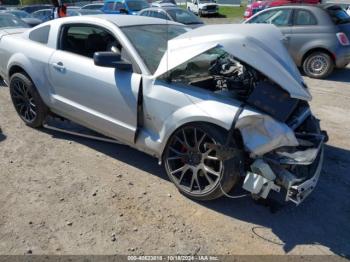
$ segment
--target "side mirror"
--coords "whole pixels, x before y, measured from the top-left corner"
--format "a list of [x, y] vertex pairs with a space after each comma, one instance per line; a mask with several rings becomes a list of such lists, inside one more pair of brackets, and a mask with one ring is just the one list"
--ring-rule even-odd
[[98, 66], [105, 67], [116, 68], [120, 70], [127, 71], [132, 71], [132, 64], [122, 59], [120, 53], [112, 52], [95, 52], [94, 55], [93, 60], [94, 58], [94, 64]]

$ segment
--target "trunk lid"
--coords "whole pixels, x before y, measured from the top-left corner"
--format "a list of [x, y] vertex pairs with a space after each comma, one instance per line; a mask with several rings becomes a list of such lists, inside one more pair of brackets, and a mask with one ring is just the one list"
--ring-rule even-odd
[[238, 25], [211, 25], [197, 28], [168, 41], [168, 48], [163, 57], [153, 77], [158, 77], [191, 59], [215, 47], [219, 46], [240, 60], [248, 64], [265, 75], [289, 93], [291, 97], [304, 100], [311, 100], [311, 96], [306, 88], [303, 80], [296, 66], [281, 41], [283, 36], [277, 28], [271, 25], [243, 24]]

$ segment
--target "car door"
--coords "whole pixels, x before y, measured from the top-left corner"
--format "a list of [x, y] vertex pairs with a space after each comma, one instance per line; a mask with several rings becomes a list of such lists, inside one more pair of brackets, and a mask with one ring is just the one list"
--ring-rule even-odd
[[312, 42], [316, 39], [320, 40], [326, 36], [327, 39], [329, 36], [324, 34], [323, 26], [319, 25], [317, 20], [315, 16], [308, 10], [304, 9], [295, 9], [293, 14], [293, 18], [292, 35], [290, 41], [291, 48], [290, 49], [290, 54], [296, 62], [301, 60], [302, 51], [308, 44]]
[[283, 39], [281, 39], [288, 50], [290, 50], [291, 46], [290, 45], [290, 41], [292, 30], [291, 31], [292, 20], [292, 16], [293, 10], [290, 8], [275, 8], [273, 9], [264, 11], [247, 21], [247, 23], [261, 23], [272, 24], [278, 27], [281, 32], [283, 35]]
[[133, 142], [137, 124], [137, 99], [141, 78], [141, 74], [132, 71], [123, 71], [113, 68], [99, 67], [94, 64], [93, 55], [96, 51], [109, 51], [115, 48], [121, 49], [122, 55], [128, 53], [127, 49], [121, 46], [118, 40], [114, 35], [104, 28], [90, 24], [67, 24], [61, 28], [58, 50], [51, 57], [49, 63], [50, 83], [53, 90], [54, 108], [62, 115], [74, 121], [108, 136], [127, 142]]

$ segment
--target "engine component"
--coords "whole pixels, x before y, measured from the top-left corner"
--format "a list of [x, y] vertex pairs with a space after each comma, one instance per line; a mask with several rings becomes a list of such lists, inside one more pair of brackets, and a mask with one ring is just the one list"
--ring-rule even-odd
[[266, 199], [271, 189], [277, 192], [280, 192], [280, 187], [276, 185], [273, 181], [269, 180], [262, 176], [248, 171], [243, 184], [243, 189], [244, 189], [259, 197]]
[[264, 81], [256, 84], [255, 88], [247, 99], [247, 103], [267, 113], [279, 121], [284, 122], [289, 118], [297, 106], [298, 104], [298, 99], [291, 98], [289, 94], [285, 91], [280, 88], [276, 85], [266, 81]]

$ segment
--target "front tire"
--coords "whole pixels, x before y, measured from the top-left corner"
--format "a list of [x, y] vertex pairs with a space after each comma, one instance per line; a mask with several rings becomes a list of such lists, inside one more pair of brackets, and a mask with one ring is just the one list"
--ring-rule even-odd
[[36, 128], [41, 127], [48, 114], [48, 109], [42, 100], [34, 85], [32, 81], [26, 74], [22, 73], [16, 73], [11, 76], [9, 86], [12, 102], [18, 114], [25, 124], [31, 127]]
[[312, 78], [321, 79], [323, 79], [327, 77], [333, 72], [334, 68], [334, 63], [330, 55], [324, 52], [314, 52], [309, 55], [306, 58], [303, 63], [303, 70], [306, 75]]
[[168, 141], [163, 158], [166, 171], [170, 179], [175, 185], [181, 193], [190, 198], [197, 200], [210, 200], [218, 198], [230, 191], [239, 179], [239, 170], [235, 167], [235, 163], [232, 159], [224, 161], [217, 158], [217, 153], [213, 150], [205, 148], [207, 143], [221, 144], [222, 146], [225, 142], [226, 134], [221, 130], [208, 124], [191, 124], [180, 128], [174, 133]]

